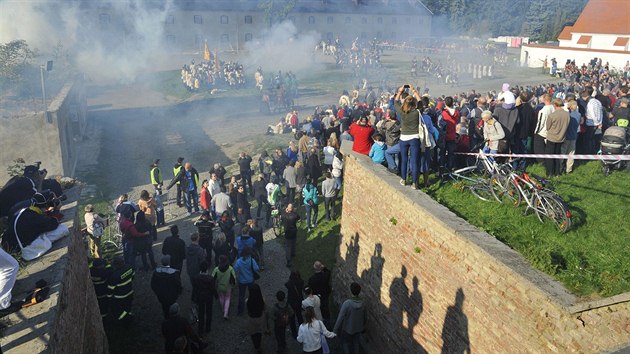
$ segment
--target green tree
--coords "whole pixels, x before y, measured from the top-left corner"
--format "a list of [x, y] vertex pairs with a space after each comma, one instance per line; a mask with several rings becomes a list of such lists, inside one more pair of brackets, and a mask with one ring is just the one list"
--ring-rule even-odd
[[4, 88], [14, 86], [18, 86], [25, 81], [25, 73], [30, 68], [32, 68], [31, 60], [35, 57], [36, 53], [32, 50], [29, 47], [25, 40], [15, 40], [5, 44], [0, 44], [0, 85]]
[[288, 15], [294, 8], [298, 0], [264, 0], [259, 3], [258, 7], [263, 11], [264, 15], [265, 21], [270, 27], [274, 24], [279, 23], [286, 19]]

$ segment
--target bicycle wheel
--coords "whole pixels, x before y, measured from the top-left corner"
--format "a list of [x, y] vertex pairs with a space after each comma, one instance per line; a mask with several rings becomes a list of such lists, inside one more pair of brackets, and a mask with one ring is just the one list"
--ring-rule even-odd
[[111, 258], [118, 254], [122, 252], [122, 247], [113, 241], [109, 240], [106, 240], [102, 242], [100, 249], [101, 256], [104, 258]]
[[571, 214], [566, 203], [556, 194], [552, 194], [544, 193], [544, 198], [548, 206], [548, 212], [546, 217], [550, 219], [554, 222], [561, 233], [565, 233], [570, 229], [571, 225]]
[[504, 204], [510, 204], [515, 207], [518, 207], [522, 202], [522, 196], [520, 191], [514, 180], [507, 176], [494, 175], [491, 180], [494, 192], [497, 197], [498, 201]]
[[477, 181], [479, 182], [474, 182], [465, 186], [465, 188], [469, 189], [473, 195], [480, 199], [484, 201], [490, 201], [496, 198], [492, 189], [490, 185], [484, 181]]
[[272, 216], [272, 228], [275, 236], [278, 237], [282, 236], [283, 232], [283, 227], [280, 216], [281, 215], [277, 214]]

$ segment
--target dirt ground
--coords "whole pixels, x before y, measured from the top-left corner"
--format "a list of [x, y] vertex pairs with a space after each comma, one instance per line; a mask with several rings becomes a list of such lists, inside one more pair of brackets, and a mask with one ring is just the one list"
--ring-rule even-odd
[[[259, 115], [257, 100], [253, 98], [233, 98], [175, 102], [152, 90], [141, 82], [132, 85], [115, 87], [91, 87], [88, 96], [88, 138], [81, 142], [77, 173], [79, 179], [88, 183], [87, 194], [112, 200], [121, 193], [130, 193], [131, 199], [137, 199], [140, 189], [149, 189], [149, 164], [159, 157], [164, 179], [168, 182], [172, 176], [171, 167], [180, 156], [193, 163], [203, 178], [207, 178], [207, 172], [213, 163], [220, 162], [227, 166], [232, 163], [240, 151], [251, 148], [264, 139], [267, 126], [278, 120], [278, 114], [265, 116]], [[150, 288], [151, 272], [138, 271], [134, 284], [135, 291], [134, 310], [136, 321], [128, 328], [108, 327], [112, 353], [159, 353], [164, 349], [160, 329], [163, 318], [160, 305]], [[207, 353], [246, 353], [254, 351], [251, 341], [242, 328], [246, 318], [235, 316], [237, 291], [233, 291], [232, 317], [227, 322], [221, 318], [216, 303], [212, 331], [205, 337], [210, 343]], [[268, 305], [272, 307], [275, 291], [282, 290], [290, 272], [284, 265], [284, 253], [281, 243], [273, 238], [273, 233], [267, 231], [265, 247], [266, 268], [259, 282]], [[474, 88], [478, 91], [493, 89], [498, 91], [506, 78], [500, 78], [474, 83], [464, 83], [461, 87], [453, 88], [437, 85], [430, 91], [436, 94], [462, 92]], [[334, 104], [338, 99], [339, 92], [324, 92], [296, 100], [302, 111], [310, 113], [314, 106]], [[177, 224], [185, 241], [189, 242], [188, 235], [194, 230], [192, 217], [182, 218], [185, 210], [170, 206], [166, 212], [179, 215], [167, 217], [167, 225]], [[546, 76], [532, 76], [531, 71], [520, 71], [508, 82], [525, 84], [552, 81]], [[190, 286], [187, 276], [183, 275], [184, 291], [179, 300], [183, 314], [190, 312]], [[161, 241], [167, 236], [168, 228], [161, 228], [153, 250], [158, 263], [161, 255]], [[275, 352], [275, 340], [271, 337], [264, 337], [265, 353]], [[290, 354], [302, 351], [295, 340], [288, 339]], [[284, 147], [290, 137], [272, 137]], [[397, 59], [402, 63], [411, 58]]]

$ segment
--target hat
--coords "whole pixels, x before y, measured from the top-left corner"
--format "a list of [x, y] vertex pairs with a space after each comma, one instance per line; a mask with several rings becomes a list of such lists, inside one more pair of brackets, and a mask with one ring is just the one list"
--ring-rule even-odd
[[313, 267], [316, 272], [318, 272], [322, 270], [325, 266], [319, 261], [315, 261]]
[[508, 105], [512, 105], [515, 104], [515, 99], [514, 94], [508, 91], [503, 94], [504, 104]]
[[45, 197], [40, 193], [35, 193], [31, 199], [31, 204], [35, 206], [45, 206], [47, 202]]
[[38, 173], [39, 170], [37, 166], [31, 165], [27, 166], [24, 169], [23, 175], [26, 176], [32, 176]]
[[178, 157], [177, 162], [180, 163], [184, 161], [184, 157]]
[[620, 101], [619, 99], [620, 103], [624, 103], [626, 104], [630, 103], [630, 100], [629, 99], [624, 97], [625, 98], [621, 98]]
[[506, 91], [510, 90], [510, 85], [508, 83], [504, 83], [502, 86], [502, 91]]
[[161, 159], [155, 159], [153, 163], [154, 166], [157, 166], [160, 160]]

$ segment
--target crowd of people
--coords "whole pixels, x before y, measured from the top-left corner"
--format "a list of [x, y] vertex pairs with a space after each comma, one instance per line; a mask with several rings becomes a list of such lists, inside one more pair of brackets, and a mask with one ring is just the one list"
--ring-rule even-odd
[[243, 65], [236, 62], [212, 61], [197, 63], [193, 60], [190, 64], [183, 65], [181, 72], [181, 80], [185, 87], [190, 91], [201, 91], [224, 87], [237, 88], [241, 88], [245, 86], [246, 82]]
[[[342, 341], [349, 353], [355, 353], [359, 333], [363, 331], [365, 315], [359, 295], [360, 284], [353, 284], [350, 291], [356, 296], [343, 308], [336, 321], [331, 317], [330, 306], [331, 287], [329, 270], [319, 261], [314, 263], [312, 275], [305, 282], [294, 266], [298, 228], [303, 228], [310, 232], [318, 227], [318, 221], [325, 222], [337, 218], [339, 214], [336, 200], [342, 186], [343, 158], [339, 151], [338, 125], [332, 122], [327, 112], [316, 111], [314, 116], [300, 123], [297, 110], [286, 115], [296, 131], [285, 148], [278, 148], [270, 154], [265, 150], [255, 162], [246, 152], [240, 153], [236, 163], [239, 173], [230, 176], [219, 162], [210, 168], [209, 179], [201, 180], [197, 169], [182, 157], [173, 164], [171, 183], [165, 183], [158, 159], [149, 166], [149, 178], [154, 191], [143, 190], [138, 201], [129, 200], [128, 195], [121, 195], [114, 206], [122, 239], [123, 257], [114, 257], [110, 264], [99, 250], [99, 237], [95, 236], [106, 221], [96, 214], [92, 205], [86, 207], [85, 219], [92, 252], [91, 272], [102, 316], [116, 323], [132, 322], [133, 284], [136, 271], [152, 272], [151, 285], [165, 318], [162, 327], [166, 353], [201, 352], [207, 344], [205, 334], [220, 326], [212, 323], [213, 308], [217, 306], [226, 320], [233, 316], [247, 316], [245, 331], [249, 334], [256, 352], [261, 352], [263, 334], [273, 331], [279, 353], [285, 352], [287, 347], [286, 331], [290, 331], [294, 339], [303, 346], [305, 352], [319, 352], [326, 343], [320, 334], [329, 339], [343, 332]], [[270, 226], [273, 210], [279, 211], [283, 229], [286, 265], [292, 271], [283, 289], [277, 289], [273, 303], [266, 304], [258, 281], [265, 267], [263, 229]], [[176, 188], [173, 204], [187, 211], [185, 217], [196, 215], [191, 222], [184, 220], [170, 226], [170, 236], [163, 240], [160, 263], [154, 262], [153, 243], [157, 237], [157, 227], [164, 224], [164, 193]], [[194, 307], [193, 329], [190, 319], [182, 315], [178, 301], [186, 284], [181, 278], [184, 270], [188, 276]], [[193, 223], [196, 230], [184, 241], [179, 231], [185, 221]], [[320, 220], [317, 206], [324, 203], [325, 217]], [[232, 289], [237, 293], [235, 310], [231, 304]], [[143, 267], [138, 266], [136, 260], [140, 256]]]

